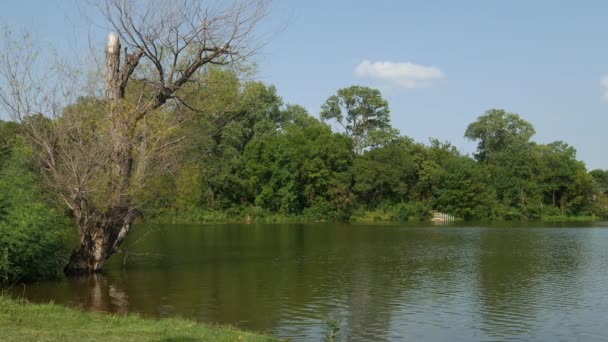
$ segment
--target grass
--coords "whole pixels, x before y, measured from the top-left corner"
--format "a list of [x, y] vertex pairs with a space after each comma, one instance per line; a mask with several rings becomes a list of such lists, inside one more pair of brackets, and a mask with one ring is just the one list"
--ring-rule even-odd
[[376, 223], [380, 223], [395, 222], [395, 217], [394, 219], [395, 213], [384, 209], [376, 209], [374, 210], [362, 210], [355, 212], [351, 218], [351, 222], [356, 223], [369, 223], [367, 224]]
[[230, 328], [206, 325], [183, 319], [148, 319], [135, 315], [119, 315], [89, 312], [85, 312], [53, 304], [34, 304], [0, 295], [0, 340], [5, 341], [249, 341], [253, 342], [262, 341], [278, 341], [274, 338], [238, 330]]
[[145, 223], [168, 224], [200, 224], [204, 223], [219, 224], [240, 224], [248, 222], [249, 215], [252, 223], [310, 223], [319, 221], [304, 215], [288, 214], [282, 214], [270, 213], [259, 210], [255, 213], [249, 214], [243, 211], [235, 210], [227, 212], [219, 210], [209, 210], [177, 211], [167, 210], [156, 214], [144, 221]]

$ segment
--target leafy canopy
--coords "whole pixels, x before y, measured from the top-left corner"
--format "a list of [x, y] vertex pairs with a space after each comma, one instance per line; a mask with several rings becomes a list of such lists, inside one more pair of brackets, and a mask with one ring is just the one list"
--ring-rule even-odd
[[[322, 106], [320, 115], [321, 119], [326, 121], [332, 119], [339, 123], [344, 129], [346, 134], [353, 139], [355, 150], [360, 156], [365, 148], [375, 144], [379, 136], [388, 135], [398, 135], [398, 132], [390, 127], [390, 113], [387, 101], [381, 95], [379, 90], [361, 86], [351, 86], [351, 87], [339, 89], [336, 95], [330, 96]], [[387, 134], [379, 134], [378, 131], [385, 131]], [[391, 140], [384, 136], [383, 140]]]
[[474, 122], [469, 125], [466, 130], [464, 136], [470, 139], [479, 141], [475, 158], [479, 161], [483, 161], [487, 159], [490, 154], [506, 149], [517, 144], [525, 144], [529, 142], [531, 138], [535, 133], [533, 126], [528, 122], [524, 120], [517, 114], [513, 113], [509, 113], [501, 109], [492, 109], [487, 111]]

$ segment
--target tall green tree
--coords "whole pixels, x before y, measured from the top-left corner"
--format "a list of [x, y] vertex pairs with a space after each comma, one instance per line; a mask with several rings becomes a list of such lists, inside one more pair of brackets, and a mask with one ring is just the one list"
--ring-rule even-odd
[[244, 180], [239, 176], [244, 166], [242, 156], [248, 144], [267, 135], [276, 135], [286, 122], [282, 99], [278, 96], [274, 87], [265, 85], [260, 82], [251, 82], [243, 83], [237, 82], [237, 89], [222, 113], [214, 113], [210, 116], [203, 117], [197, 127], [199, 137], [196, 151], [191, 155], [191, 159], [197, 162], [201, 171], [209, 207], [222, 209], [243, 203], [246, 199], [242, 196], [246, 193]]
[[365, 148], [379, 143], [377, 142], [389, 141], [398, 135], [398, 131], [391, 129], [390, 122], [390, 114], [388, 103], [381, 95], [379, 90], [361, 86], [351, 86], [351, 87], [339, 89], [336, 94], [328, 98], [321, 108], [320, 118], [324, 120], [335, 120], [344, 130], [346, 135], [353, 139], [354, 147], [356, 153], [362, 155]]
[[[254, 141], [247, 146], [244, 156], [246, 167], [243, 173], [248, 182], [251, 195], [256, 205], [266, 210], [283, 214], [304, 214], [315, 220], [343, 220], [348, 218], [352, 200], [350, 190], [352, 176], [350, 172], [353, 157], [351, 140], [343, 135], [332, 133], [330, 127], [309, 116], [300, 116], [301, 111], [294, 122], [286, 126], [280, 135], [268, 135]], [[298, 111], [302, 108], [290, 108]]]
[[492, 153], [507, 149], [514, 145], [518, 145], [527, 144], [535, 133], [533, 126], [528, 122], [524, 120], [517, 114], [513, 113], [509, 113], [501, 109], [492, 109], [487, 111], [467, 127], [464, 135], [471, 140], [478, 141], [477, 152], [474, 157], [479, 161], [485, 161]]
[[572, 185], [575, 180], [577, 169], [585, 170], [584, 164], [576, 160], [576, 150], [571, 146], [561, 141], [557, 141], [546, 145], [538, 145], [536, 148], [540, 154], [539, 162], [541, 163], [540, 178], [541, 187], [547, 196], [546, 202], [558, 207], [560, 203], [565, 204], [568, 189]]
[[465, 132], [465, 137], [478, 142], [477, 151], [474, 156], [487, 169], [498, 200], [503, 207], [501, 211], [507, 216], [515, 219], [528, 217], [539, 218], [541, 214], [540, 209], [542, 205], [542, 192], [539, 181], [539, 156], [531, 139], [535, 132], [533, 126], [516, 114], [507, 112], [501, 109], [492, 109], [487, 111], [474, 122], [469, 125]]

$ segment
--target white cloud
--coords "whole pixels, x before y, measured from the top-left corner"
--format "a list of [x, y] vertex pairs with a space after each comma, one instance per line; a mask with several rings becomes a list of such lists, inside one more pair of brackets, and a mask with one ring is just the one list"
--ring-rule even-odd
[[355, 68], [355, 76], [363, 78], [369, 78], [384, 81], [396, 86], [407, 89], [430, 87], [434, 81], [442, 80], [445, 76], [439, 68], [432, 66], [425, 66], [419, 65], [409, 62], [398, 62], [382, 61], [372, 62], [368, 60], [364, 60]]
[[600, 82], [602, 89], [602, 99], [606, 101], [608, 101], [608, 75], [607, 75], [603, 77]]

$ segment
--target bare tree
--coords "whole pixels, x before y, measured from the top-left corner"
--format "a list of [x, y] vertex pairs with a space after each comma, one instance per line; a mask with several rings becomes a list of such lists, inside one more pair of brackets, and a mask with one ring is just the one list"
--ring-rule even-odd
[[175, 166], [178, 161], [175, 153], [184, 137], [179, 135], [179, 126], [185, 119], [178, 113], [178, 108], [189, 107], [188, 96], [204, 78], [206, 65], [232, 65], [254, 54], [260, 47], [250, 44], [256, 41], [253, 30], [264, 16], [267, 8], [266, 0], [247, 0], [215, 8], [203, 7], [200, 1], [149, 1], [103, 0], [97, 7], [115, 32], [109, 34], [105, 55], [105, 96], [83, 95], [79, 72], [69, 72], [67, 67], [51, 68], [44, 78], [35, 77], [37, 55], [34, 46], [6, 37], [0, 63], [0, 104], [17, 120], [21, 122], [25, 135], [34, 147], [36, 160], [43, 170], [47, 185], [52, 188], [73, 216], [80, 236], [79, 246], [75, 249], [65, 270], [66, 274], [92, 273], [102, 269], [106, 260], [113, 254], [129, 232], [139, 212], [142, 194], [155, 176]]

